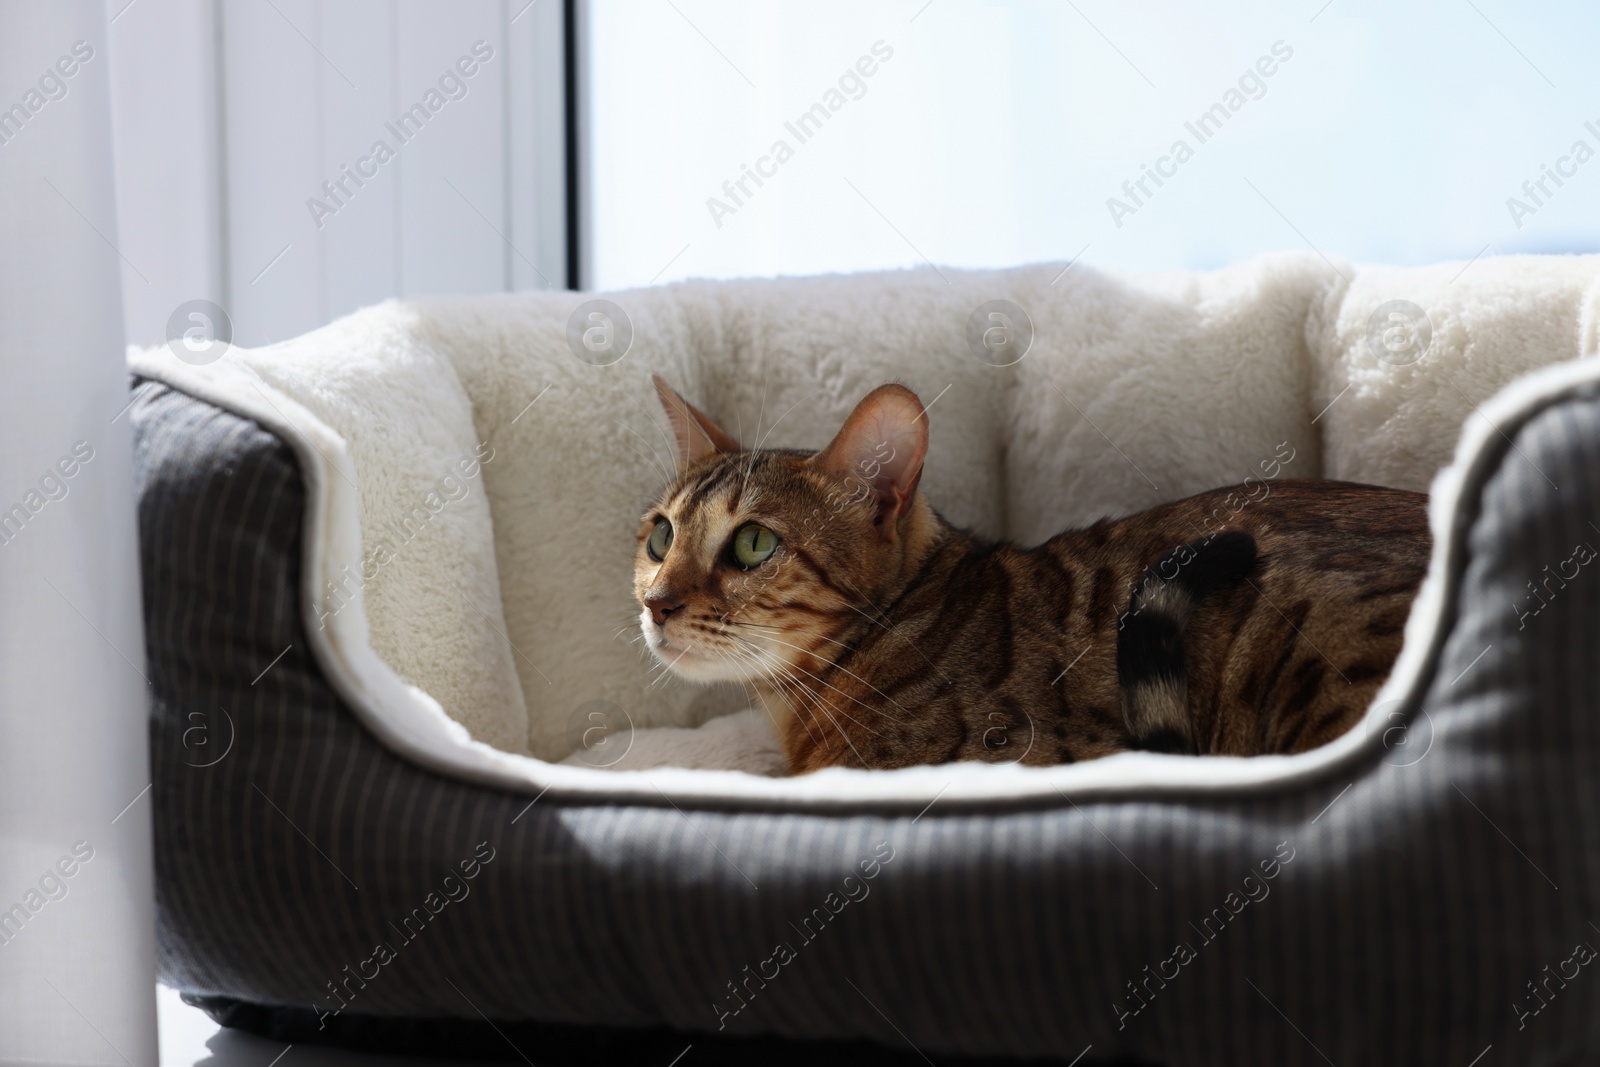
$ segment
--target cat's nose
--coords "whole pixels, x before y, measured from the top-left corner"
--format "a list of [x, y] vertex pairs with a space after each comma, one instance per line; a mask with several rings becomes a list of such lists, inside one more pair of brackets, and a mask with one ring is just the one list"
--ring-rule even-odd
[[658, 626], [663, 625], [669, 616], [684, 606], [684, 601], [668, 596], [653, 596], [645, 598], [645, 606], [650, 611], [654, 621]]

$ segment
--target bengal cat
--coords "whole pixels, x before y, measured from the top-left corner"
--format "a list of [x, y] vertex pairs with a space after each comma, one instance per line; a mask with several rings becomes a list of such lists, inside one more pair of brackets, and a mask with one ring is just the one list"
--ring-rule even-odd
[[679, 475], [641, 519], [634, 583], [645, 641], [665, 668], [689, 680], [745, 683], [771, 715], [793, 774], [836, 765], [881, 769], [959, 760], [1056, 764], [1141, 748], [1174, 753], [1243, 755], [1304, 752], [1337, 737], [1359, 719], [1390, 670], [1431, 549], [1423, 494], [1342, 482], [1254, 480], [1057, 535], [1034, 549], [988, 540], [954, 527], [935, 512], [918, 488], [927, 448], [929, 419], [914, 392], [885, 384], [865, 397], [823, 450], [746, 449], [656, 377], [656, 387], [676, 435]]

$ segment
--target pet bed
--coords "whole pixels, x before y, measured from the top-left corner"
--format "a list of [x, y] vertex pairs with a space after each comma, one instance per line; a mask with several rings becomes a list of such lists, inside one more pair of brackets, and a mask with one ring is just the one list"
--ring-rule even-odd
[[[160, 349], [131, 353], [149, 647], [161, 976], [224, 1018], [265, 1032], [414, 1047], [482, 1023], [525, 1042], [647, 1040], [696, 1046], [685, 1064], [759, 1037], [875, 1043], [904, 1055], [1130, 1058], [1173, 1064], [1365, 1062], [1576, 1062], [1600, 1053], [1600, 1027], [1582, 990], [1595, 950], [1597, 703], [1596, 467], [1600, 257], [1510, 257], [1396, 272], [1289, 254], [1206, 274], [1116, 277], [1083, 266], [690, 284], [594, 298], [560, 293], [382, 304], [294, 341], [193, 366]], [[933, 437], [923, 488], [954, 522], [1031, 543], [1066, 525], [1243, 480], [1292, 452], [1276, 476], [1329, 476], [1431, 490], [1435, 556], [1393, 676], [1361, 727], [1315, 753], [1244, 760], [1133, 754], [1052, 769], [969, 764], [782, 777], [759, 720], [722, 695], [654, 678], [630, 643], [632, 529], [669, 462], [647, 380], [654, 370], [747, 441], [815, 447], [870, 386], [898, 377], [929, 403]], [[1000, 300], [1018, 346], [1003, 359], [968, 338]], [[592, 323], [609, 331], [610, 351], [582, 343]]]

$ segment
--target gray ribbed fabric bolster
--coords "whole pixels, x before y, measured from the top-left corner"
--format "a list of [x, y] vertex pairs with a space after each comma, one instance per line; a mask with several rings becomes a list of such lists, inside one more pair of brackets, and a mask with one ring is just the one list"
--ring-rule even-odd
[[308, 649], [297, 603], [306, 499], [290, 450], [252, 423], [147, 381], [134, 403], [150, 669], [161, 977], [184, 990], [378, 1016], [528, 1019], [802, 1036], [861, 1037], [922, 1052], [1142, 1058], [1171, 1064], [1471, 1063], [1567, 1063], [1600, 1060], [1600, 965], [1571, 962], [1599, 942], [1600, 826], [1595, 784], [1600, 778], [1600, 561], [1577, 564], [1579, 544], [1600, 548], [1600, 401], [1567, 400], [1530, 421], [1482, 490], [1455, 621], [1422, 712], [1379, 760], [1316, 785], [1255, 798], [1097, 802], [991, 815], [930, 811], [922, 817], [718, 812], [537, 802], [424, 773], [375, 743], [329, 689]]

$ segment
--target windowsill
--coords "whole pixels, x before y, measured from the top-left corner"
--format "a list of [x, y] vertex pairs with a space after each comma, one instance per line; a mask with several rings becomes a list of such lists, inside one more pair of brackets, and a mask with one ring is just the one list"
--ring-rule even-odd
[[[182, 1002], [177, 991], [158, 984], [157, 995], [161, 1067], [381, 1067], [394, 1067], [395, 1057], [353, 1052], [308, 1045], [290, 1045], [234, 1030], [223, 1030], [203, 1012]], [[468, 1067], [470, 1061], [404, 1058], [405, 1067]], [[496, 1067], [493, 1063], [473, 1059], [469, 1067]], [[503, 1061], [507, 1067], [520, 1061]]]

